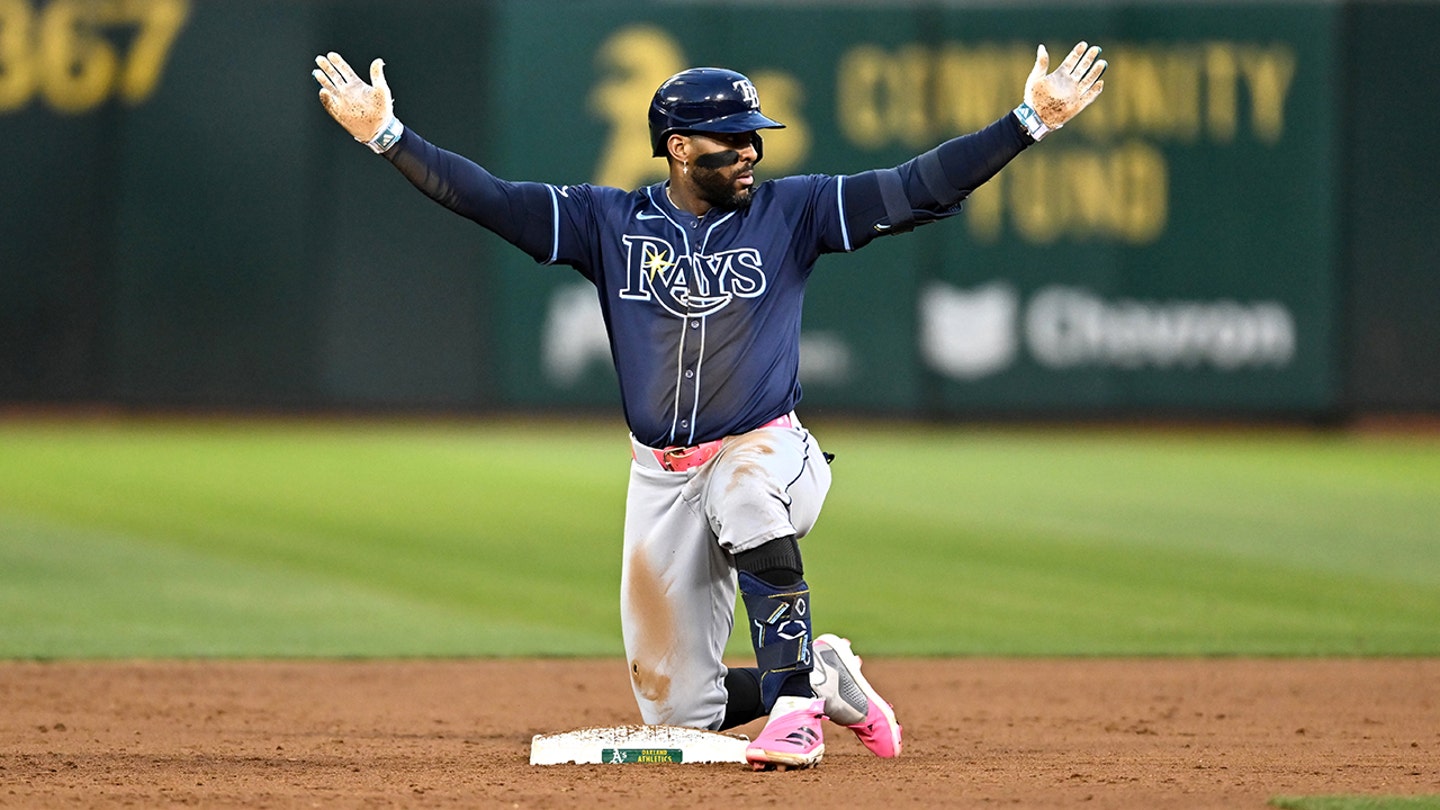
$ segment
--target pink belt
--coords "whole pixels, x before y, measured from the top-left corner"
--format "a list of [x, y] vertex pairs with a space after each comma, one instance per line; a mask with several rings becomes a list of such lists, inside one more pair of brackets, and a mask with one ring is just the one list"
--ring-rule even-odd
[[[692, 446], [670, 446], [662, 449], [642, 448], [651, 454], [662, 470], [680, 472], [698, 467], [706, 463], [720, 451], [726, 439], [722, 438]], [[798, 426], [799, 422], [792, 411], [762, 425], [758, 429], [777, 427], [788, 428]], [[636, 442], [632, 442], [632, 458], [638, 460]]]

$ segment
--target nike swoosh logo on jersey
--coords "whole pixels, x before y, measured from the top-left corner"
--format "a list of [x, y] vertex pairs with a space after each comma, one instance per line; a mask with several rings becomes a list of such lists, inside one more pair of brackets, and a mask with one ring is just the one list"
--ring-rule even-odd
[[662, 214], [648, 214], [641, 212], [636, 214], [636, 219], [645, 220], [664, 219], [667, 217]]

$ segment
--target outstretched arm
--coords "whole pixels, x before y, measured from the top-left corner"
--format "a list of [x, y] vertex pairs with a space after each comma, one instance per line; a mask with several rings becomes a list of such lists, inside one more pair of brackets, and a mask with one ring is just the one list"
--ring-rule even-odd
[[847, 184], [847, 219], [853, 232], [898, 233], [958, 212], [961, 201], [996, 174], [1024, 149], [1074, 118], [1102, 92], [1106, 61], [1098, 59], [1101, 48], [1079, 42], [1056, 71], [1048, 74], [1048, 54], [1043, 45], [1038, 47], [1036, 62], [1026, 82], [1023, 101], [1016, 109], [983, 130], [955, 138], [897, 167], [859, 174]]
[[393, 113], [393, 98], [383, 71], [384, 61], [376, 58], [370, 66], [371, 84], [367, 85], [338, 53], [332, 52], [316, 58], [317, 68], [311, 73], [320, 85], [319, 98], [326, 111], [357, 140], [389, 159], [412, 184], [435, 201], [487, 228], [541, 261], [551, 257], [555, 225], [550, 187], [537, 183], [510, 182], [500, 179], [469, 159], [436, 147], [403, 126]]
[[1019, 150], [1011, 151], [1017, 140], [1005, 136], [1017, 130], [1017, 121], [1029, 137], [1022, 136], [1018, 145], [1021, 149], [1060, 128], [1092, 103], [1103, 89], [1102, 75], [1109, 64], [1098, 57], [1102, 49], [1082, 41], [1075, 46], [1056, 71], [1047, 74], [1048, 54], [1043, 44], [1038, 47], [1036, 61], [1026, 81], [1024, 100], [1013, 112], [987, 130], [953, 139], [913, 161], [912, 172], [934, 200], [942, 205], [954, 205], [997, 173]]

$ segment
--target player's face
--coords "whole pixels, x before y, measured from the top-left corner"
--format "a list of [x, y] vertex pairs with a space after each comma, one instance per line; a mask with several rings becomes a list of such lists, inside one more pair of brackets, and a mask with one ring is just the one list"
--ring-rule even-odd
[[692, 167], [690, 174], [699, 197], [714, 207], [726, 210], [742, 208], [750, 203], [754, 178], [753, 168], [758, 156], [753, 132], [740, 133], [709, 133], [692, 135], [691, 139], [695, 152], [690, 162]]

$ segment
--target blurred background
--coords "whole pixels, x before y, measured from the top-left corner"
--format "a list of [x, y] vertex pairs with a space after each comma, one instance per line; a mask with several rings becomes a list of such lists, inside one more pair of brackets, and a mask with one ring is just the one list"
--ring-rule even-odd
[[[807, 540], [806, 563], [825, 622], [884, 654], [1434, 654], [1440, 650], [1440, 448], [1433, 433], [1329, 430], [1398, 415], [1432, 426], [1440, 409], [1439, 162], [1427, 140], [1440, 130], [1439, 4], [1375, 2], [568, 2], [560, 0], [0, 0], [0, 414], [0, 657], [617, 654], [616, 588], [627, 460], [616, 388], [592, 287], [569, 268], [539, 266], [492, 234], [432, 203], [327, 117], [310, 74], [316, 54], [337, 50], [362, 72], [380, 56], [406, 126], [510, 179], [636, 187], [664, 177], [647, 144], [646, 105], [662, 80], [689, 65], [725, 65], [749, 74], [783, 130], [767, 133], [761, 175], [852, 173], [900, 163], [950, 137], [987, 126], [1017, 105], [1040, 42], [1056, 64], [1078, 39], [1100, 44], [1111, 65], [1101, 100], [970, 197], [962, 216], [820, 262], [809, 287], [802, 349], [803, 417], [840, 458], [821, 530]], [[385, 416], [381, 419], [254, 419], [253, 414]]]
[[809, 412], [957, 418], [1232, 417], [1331, 422], [1372, 414], [1440, 411], [1440, 287], [1435, 280], [1440, 167], [1427, 140], [1440, 124], [1440, 74], [1427, 66], [1440, 35], [1440, 4], [1377, 2], [683, 2], [212, 0], [6, 0], [0, 3], [0, 127], [9, 157], [0, 175], [0, 404], [131, 408], [475, 413], [556, 409], [617, 413], [613, 374], [591, 289], [571, 270], [537, 266], [494, 236], [432, 204], [324, 115], [310, 73], [314, 54], [337, 49], [360, 69], [383, 56], [401, 120], [437, 144], [472, 157], [505, 178], [634, 187], [662, 178], [663, 161], [647, 157], [645, 106], [660, 81], [688, 65], [718, 64], [744, 71], [758, 84], [766, 112], [790, 126], [767, 136], [763, 175], [854, 172], [901, 162], [951, 136], [984, 127], [1018, 103], [1038, 42], [1058, 60], [1080, 38], [1102, 45], [1111, 65], [1099, 103], [972, 196], [962, 217], [820, 263], [807, 300], [803, 379]]

